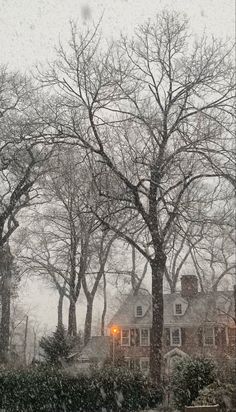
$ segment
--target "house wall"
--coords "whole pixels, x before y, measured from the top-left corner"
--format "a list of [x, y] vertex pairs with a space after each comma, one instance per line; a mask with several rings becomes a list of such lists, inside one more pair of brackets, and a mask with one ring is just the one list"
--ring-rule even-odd
[[[235, 352], [235, 344], [231, 341], [229, 342], [227, 338], [227, 329], [220, 327], [221, 328], [214, 327], [214, 345], [206, 345], [204, 342], [204, 332], [202, 328], [197, 327], [183, 327], [175, 326], [180, 328], [181, 332], [181, 345], [171, 345], [170, 333], [172, 328], [165, 326], [163, 336], [163, 353], [164, 355], [173, 349], [177, 348], [184, 352], [190, 356], [208, 356], [221, 359], [233, 356]], [[149, 357], [150, 353], [150, 346], [141, 346], [134, 341], [128, 346], [122, 346], [120, 333], [114, 341], [115, 348], [115, 352], [117, 351], [125, 358], [140, 358]], [[126, 330], [129, 327], [125, 327]]]
[[[233, 310], [234, 305], [231, 293], [214, 294], [210, 295], [199, 292], [198, 297], [198, 279], [193, 275], [186, 275], [181, 277], [181, 292], [174, 294], [164, 296], [164, 319], [165, 325], [163, 333], [163, 354], [166, 360], [168, 358], [174, 361], [174, 356], [199, 356], [212, 357], [215, 359], [228, 359], [232, 357], [236, 358], [236, 333], [231, 331], [235, 326], [230, 315], [228, 316]], [[130, 295], [110, 323], [110, 328], [116, 330], [116, 334], [113, 347], [113, 356], [115, 351], [125, 358], [137, 360], [143, 358], [149, 358], [150, 350], [150, 343], [146, 346], [140, 345], [140, 338], [136, 332], [142, 329], [151, 329], [152, 320], [151, 299], [150, 295], [140, 293], [140, 297], [135, 295]], [[129, 340], [127, 338], [127, 334], [122, 334], [122, 328], [131, 330]], [[142, 306], [141, 312], [136, 310]]]

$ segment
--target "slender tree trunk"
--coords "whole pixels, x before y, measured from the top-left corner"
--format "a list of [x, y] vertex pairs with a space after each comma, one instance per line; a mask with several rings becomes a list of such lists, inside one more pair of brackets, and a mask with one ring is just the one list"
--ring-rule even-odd
[[33, 350], [33, 359], [35, 362], [36, 358], [36, 354], [37, 342], [37, 336], [35, 330], [33, 330], [34, 339]]
[[76, 305], [75, 301], [73, 297], [71, 297], [70, 300], [69, 308], [68, 323], [68, 335], [71, 336], [76, 336], [77, 334], [77, 330], [76, 313]]
[[234, 286], [234, 290], [233, 294], [234, 298], [234, 322], [236, 327], [236, 283]]
[[162, 346], [163, 324], [163, 312], [164, 308], [163, 301], [163, 280], [165, 268], [165, 260], [162, 256], [162, 258], [156, 258], [151, 262], [152, 276], [152, 315], [153, 313], [151, 336], [150, 359], [150, 369], [151, 377], [154, 383], [158, 386], [161, 384], [162, 355]]
[[4, 362], [4, 363], [8, 361], [9, 354], [9, 350], [10, 328], [10, 303], [11, 297], [10, 284], [9, 286], [10, 280], [7, 275], [4, 275], [2, 281], [1, 307], [1, 312], [0, 337], [0, 361]]
[[10, 332], [10, 316], [11, 294], [11, 262], [12, 258], [10, 254], [10, 249], [4, 250], [1, 247], [0, 258], [0, 274], [1, 286], [0, 290], [1, 300], [1, 312], [0, 335], [0, 362], [7, 363], [9, 360], [9, 354]]
[[91, 337], [92, 320], [93, 310], [93, 298], [89, 298], [91, 299], [87, 300], [87, 308], [85, 321], [84, 330], [84, 345], [86, 345], [90, 339]]
[[64, 295], [63, 293], [59, 293], [58, 305], [57, 309], [58, 319], [57, 325], [58, 323], [58, 328], [63, 327], [63, 307]]
[[105, 334], [105, 320], [107, 309], [107, 299], [106, 282], [106, 276], [104, 272], [103, 274], [103, 310], [101, 320], [101, 336], [104, 336]]
[[27, 363], [27, 347], [28, 331], [28, 315], [26, 315], [25, 329], [24, 338], [23, 354], [24, 356], [24, 364], [26, 367]]

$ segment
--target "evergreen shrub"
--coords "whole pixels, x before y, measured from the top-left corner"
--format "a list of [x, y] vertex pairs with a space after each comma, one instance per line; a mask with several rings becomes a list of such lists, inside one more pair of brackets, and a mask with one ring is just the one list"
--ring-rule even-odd
[[66, 359], [70, 352], [71, 346], [65, 329], [63, 326], [59, 326], [53, 334], [46, 337], [42, 337], [40, 341], [39, 346], [43, 349], [44, 355], [45, 360], [52, 365], [59, 366], [61, 365], [61, 360]]
[[105, 410], [108, 412], [120, 412], [137, 411], [146, 407], [155, 407], [162, 399], [161, 391], [153, 387], [147, 378], [138, 373], [132, 373], [124, 369], [107, 368], [93, 373], [91, 376], [79, 375], [75, 377], [70, 376], [57, 369], [36, 368], [32, 368], [27, 370], [3, 371], [0, 372], [0, 408], [9, 412], [17, 411], [32, 412], [38, 412], [42, 411], [49, 412], [101, 412]]
[[198, 396], [192, 404], [196, 406], [205, 405], [214, 405], [219, 404], [221, 412], [230, 412], [233, 410], [232, 401], [232, 396], [236, 388], [236, 387], [231, 384], [215, 382], [216, 383], [211, 384], [200, 391]]
[[194, 359], [188, 358], [187, 359], [183, 359], [176, 363], [173, 372], [171, 379], [171, 386], [173, 393], [173, 398], [175, 406], [180, 410], [184, 410], [184, 407], [191, 405], [193, 401], [197, 398], [201, 389], [212, 383], [216, 380], [216, 371], [214, 362], [210, 359], [198, 358]]

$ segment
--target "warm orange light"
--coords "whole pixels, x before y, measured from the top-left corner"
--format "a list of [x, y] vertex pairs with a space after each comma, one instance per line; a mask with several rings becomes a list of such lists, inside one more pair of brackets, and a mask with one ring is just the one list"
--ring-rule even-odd
[[117, 334], [119, 331], [119, 329], [118, 328], [114, 326], [114, 327], [111, 328], [111, 331], [113, 335]]

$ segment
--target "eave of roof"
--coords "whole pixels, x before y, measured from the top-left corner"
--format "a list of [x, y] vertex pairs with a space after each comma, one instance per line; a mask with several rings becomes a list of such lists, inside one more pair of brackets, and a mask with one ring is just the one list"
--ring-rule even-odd
[[[218, 292], [205, 293], [199, 292], [194, 297], [186, 299], [188, 306], [184, 315], [174, 315], [173, 306], [176, 299], [181, 297], [182, 298], [180, 293], [170, 294], [164, 294], [164, 324], [167, 326], [178, 325], [187, 326], [201, 324], [204, 320], [210, 322], [216, 322], [221, 310], [223, 313], [226, 303], [229, 308], [225, 311], [230, 314], [233, 310], [233, 291], [216, 291]], [[108, 328], [115, 324], [116, 325], [122, 325], [132, 327], [139, 327], [152, 325], [151, 295], [147, 295], [141, 294], [141, 300], [145, 299], [150, 306], [150, 307], [143, 317], [135, 317], [134, 308], [137, 302], [139, 302], [140, 298], [139, 294], [135, 296], [129, 295], [109, 323]]]

